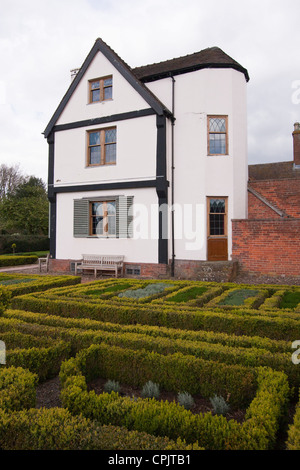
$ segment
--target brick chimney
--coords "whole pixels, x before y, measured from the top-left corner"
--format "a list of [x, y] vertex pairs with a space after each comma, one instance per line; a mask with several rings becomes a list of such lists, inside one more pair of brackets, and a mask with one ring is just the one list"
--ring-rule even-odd
[[294, 167], [300, 168], [300, 123], [298, 122], [294, 124], [293, 140], [294, 158]]

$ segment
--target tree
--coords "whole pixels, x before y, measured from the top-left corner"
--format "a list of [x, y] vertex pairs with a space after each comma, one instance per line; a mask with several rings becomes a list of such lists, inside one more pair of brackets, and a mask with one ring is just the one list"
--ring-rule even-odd
[[9, 166], [5, 164], [0, 164], [0, 200], [8, 196], [8, 194], [13, 194], [20, 184], [25, 183], [25, 177], [20, 173], [19, 165]]
[[15, 187], [13, 191], [9, 191], [6, 196], [2, 200], [0, 206], [0, 215], [2, 228], [11, 233], [16, 232], [24, 234], [39, 235], [46, 235], [48, 231], [48, 200], [45, 185], [41, 179], [31, 176], [24, 179], [21, 184]]

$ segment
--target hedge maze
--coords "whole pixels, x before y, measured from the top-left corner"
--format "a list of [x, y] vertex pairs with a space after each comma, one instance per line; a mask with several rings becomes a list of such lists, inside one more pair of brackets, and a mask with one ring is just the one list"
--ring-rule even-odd
[[[72, 276], [5, 276], [0, 278], [0, 290], [11, 293], [10, 305], [0, 315], [0, 340], [6, 344], [6, 364], [0, 366], [0, 449], [34, 449], [235, 450], [300, 449], [300, 416], [299, 409], [300, 365], [292, 343], [300, 339], [300, 286], [238, 285], [231, 283], [208, 283], [192, 281], [162, 280], [110, 279], [81, 284], [79, 278]], [[59, 376], [62, 408], [35, 408], [35, 391], [38, 384]], [[122, 389], [141, 390], [146, 383], [155, 384], [166, 394], [173, 394], [173, 400], [125, 394]], [[198, 397], [211, 404], [209, 411], [200, 412], [179, 402], [179, 393], [189, 396], [189, 404]], [[213, 406], [213, 396], [226, 403], [232, 412], [241, 413], [241, 420]], [[111, 381], [112, 390], [96, 393], [91, 384], [97, 381]], [[118, 391], [113, 390], [112, 384], [118, 384]]]

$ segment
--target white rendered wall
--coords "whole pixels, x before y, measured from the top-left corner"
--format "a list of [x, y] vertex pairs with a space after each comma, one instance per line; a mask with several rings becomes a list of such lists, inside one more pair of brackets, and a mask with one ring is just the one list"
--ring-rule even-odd
[[[156, 143], [157, 137], [156, 116], [152, 116], [143, 117], [116, 122], [100, 126], [91, 126], [61, 131], [55, 133], [55, 153], [54, 176], [54, 186], [63, 186], [73, 184], [83, 184], [100, 183], [141, 179], [155, 179], [156, 175]], [[111, 165], [87, 166], [87, 131], [95, 129], [102, 129], [116, 125], [117, 133], [116, 158], [116, 164]]]
[[[100, 191], [57, 194], [57, 224], [56, 259], [80, 259], [83, 254], [96, 254], [125, 255], [125, 262], [150, 263], [158, 263], [158, 230], [157, 197], [156, 190], [153, 188], [141, 189], [115, 191]], [[99, 238], [95, 237], [77, 238], [73, 237], [73, 200], [87, 197], [92, 200], [95, 197], [110, 197], [115, 195], [134, 196], [133, 200], [135, 211], [133, 230], [133, 238]]]
[[[140, 95], [114, 67], [112, 64], [102, 53], [98, 52], [91, 63], [72, 95], [60, 117], [56, 123], [58, 125], [106, 116], [149, 108], [148, 104]], [[89, 80], [100, 78], [110, 75], [113, 76], [112, 100], [94, 103], [89, 103]]]
[[[177, 232], [175, 243], [175, 249], [176, 259], [207, 260], [207, 217], [206, 198], [210, 196], [228, 197], [228, 252], [230, 260], [232, 246], [231, 219], [247, 217], [247, 126], [246, 81], [243, 74], [232, 69], [204, 69], [194, 72], [175, 76], [175, 130], [174, 149], [175, 171], [174, 185], [175, 203], [175, 225]], [[222, 156], [208, 156], [207, 147], [207, 115], [228, 115], [228, 142], [229, 154]], [[148, 83], [147, 86], [172, 110], [172, 80], [168, 78], [163, 80]], [[171, 204], [171, 188], [168, 198]]]

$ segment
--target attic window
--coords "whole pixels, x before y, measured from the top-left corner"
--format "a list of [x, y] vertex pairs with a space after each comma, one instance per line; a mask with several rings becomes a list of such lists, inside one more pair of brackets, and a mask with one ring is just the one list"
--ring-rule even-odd
[[99, 102], [108, 100], [112, 99], [112, 76], [108, 76], [106, 77], [100, 78], [93, 80], [89, 81], [89, 103]]

